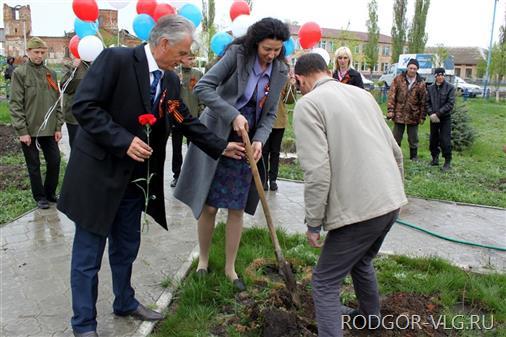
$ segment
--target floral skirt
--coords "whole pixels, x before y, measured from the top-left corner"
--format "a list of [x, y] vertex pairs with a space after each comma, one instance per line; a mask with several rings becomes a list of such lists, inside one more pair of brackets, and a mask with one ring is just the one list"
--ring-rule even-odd
[[[252, 181], [252, 172], [246, 158], [239, 160], [221, 156], [212, 182], [210, 188], [206, 203], [208, 205], [216, 208], [237, 209], [245, 209], [248, 196]], [[255, 108], [248, 105], [241, 109], [241, 113], [247, 120], [250, 127], [250, 138], [254, 133], [254, 129], [256, 115]], [[242, 142], [242, 138], [233, 130], [228, 141]]]

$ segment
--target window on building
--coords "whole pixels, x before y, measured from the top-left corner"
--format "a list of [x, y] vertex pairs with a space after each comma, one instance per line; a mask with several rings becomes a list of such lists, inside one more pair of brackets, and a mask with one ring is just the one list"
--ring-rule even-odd
[[382, 55], [385, 56], [390, 56], [390, 46], [383, 46], [383, 50]]
[[387, 71], [389, 67], [389, 63], [381, 63], [381, 69], [384, 73], [385, 72]]
[[373, 72], [378, 72], [379, 66], [379, 64], [375, 64], [373, 68]]
[[326, 49], [327, 45], [327, 41], [325, 40], [321, 40], [319, 43], [318, 47], [324, 49]]
[[466, 68], [465, 74], [465, 78], [467, 79], [471, 79], [472, 77], [472, 68]]
[[355, 69], [359, 69], [360, 65], [358, 62], [353, 62], [353, 68]]
[[455, 75], [459, 77], [461, 77], [461, 68], [457, 68], [457, 67], [453, 70], [455, 71]]
[[354, 53], [359, 54], [360, 52], [360, 45], [356, 45], [354, 49]]
[[361, 66], [360, 70], [362, 71], [366, 71], [368, 68], [366, 62], [365, 62], [361, 64]]
[[328, 49], [329, 47], [328, 51], [329, 49], [332, 53], [334, 50], [334, 45], [333, 41], [328, 41]]

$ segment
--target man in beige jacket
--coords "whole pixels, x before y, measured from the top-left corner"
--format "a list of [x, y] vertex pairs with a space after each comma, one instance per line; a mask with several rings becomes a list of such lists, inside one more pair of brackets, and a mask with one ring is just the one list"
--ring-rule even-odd
[[[304, 173], [305, 220], [308, 227], [306, 235], [311, 246], [322, 247], [321, 255], [313, 273], [313, 292], [319, 337], [342, 336], [341, 306], [339, 302], [339, 287], [347, 274], [351, 273], [359, 305], [359, 309], [347, 314], [363, 319], [373, 327], [379, 322], [380, 309], [378, 288], [372, 261], [378, 252], [386, 235], [398, 216], [399, 208], [407, 202], [403, 186], [402, 153], [384, 120], [382, 112], [372, 96], [360, 88], [339, 83], [328, 75], [326, 64], [319, 54], [307, 54], [300, 57], [294, 67], [297, 84], [304, 97], [297, 102], [294, 113], [294, 124], [298, 157]], [[329, 232], [323, 245], [319, 240], [322, 227]]]

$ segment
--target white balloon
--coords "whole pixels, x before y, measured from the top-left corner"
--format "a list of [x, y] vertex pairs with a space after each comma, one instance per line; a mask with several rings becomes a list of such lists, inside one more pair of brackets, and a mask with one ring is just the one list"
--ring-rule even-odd
[[231, 25], [232, 35], [237, 38], [242, 36], [246, 34], [249, 27], [256, 22], [255, 18], [249, 15], [241, 15], [237, 17], [236, 17], [232, 23]]
[[320, 48], [313, 48], [311, 51], [311, 53], [315, 53], [320, 55], [321, 56], [322, 56], [325, 61], [327, 65], [328, 66], [330, 62], [330, 56], [326, 49]]
[[109, 4], [116, 9], [119, 10], [126, 7], [129, 3], [129, 1], [127, 0], [109, 0]]
[[90, 62], [94, 61], [96, 58], [102, 51], [104, 49], [102, 41], [96, 36], [92, 35], [88, 35], [83, 38], [79, 41], [78, 48], [78, 52], [81, 59], [85, 61]]

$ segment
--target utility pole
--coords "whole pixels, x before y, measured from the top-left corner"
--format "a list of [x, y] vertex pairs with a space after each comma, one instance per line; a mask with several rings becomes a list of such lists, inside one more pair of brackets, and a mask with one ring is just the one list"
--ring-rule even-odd
[[491, 57], [494, 31], [495, 19], [496, 11], [498, 0], [494, 0], [494, 8], [493, 15], [491, 32], [487, 60], [486, 73], [485, 77], [484, 86], [483, 96], [487, 98], [488, 98], [487, 89], [490, 73], [489, 75], [489, 70], [491, 61]]

